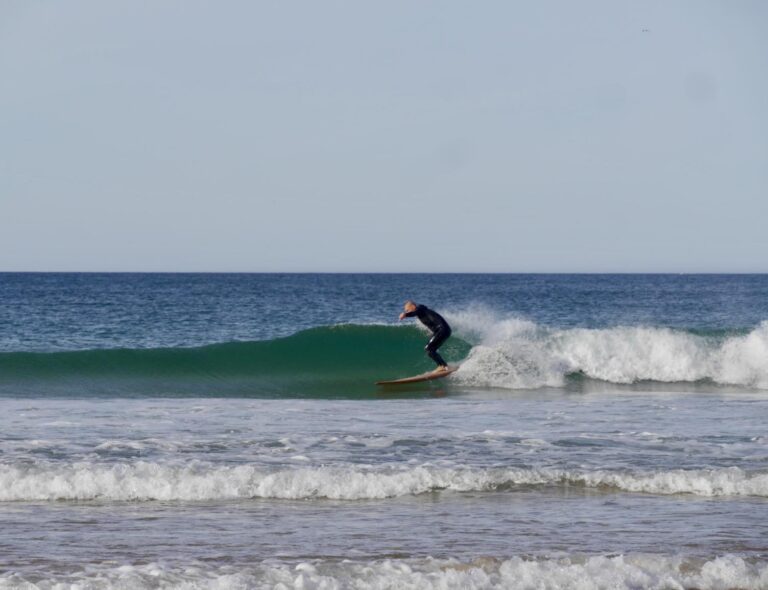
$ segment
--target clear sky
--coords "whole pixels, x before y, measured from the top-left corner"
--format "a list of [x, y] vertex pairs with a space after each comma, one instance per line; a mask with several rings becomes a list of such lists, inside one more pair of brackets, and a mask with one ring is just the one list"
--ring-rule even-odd
[[768, 272], [768, 2], [736, 0], [453, 2], [387, 1], [66, 1], [0, 0], [0, 270], [189, 271]]

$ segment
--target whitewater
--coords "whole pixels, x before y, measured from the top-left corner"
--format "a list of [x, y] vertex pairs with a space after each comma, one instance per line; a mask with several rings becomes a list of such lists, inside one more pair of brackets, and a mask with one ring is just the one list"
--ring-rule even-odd
[[592, 379], [613, 383], [625, 384], [647, 381], [666, 383], [708, 381], [719, 384], [768, 389], [768, 321], [761, 322], [759, 326], [745, 334], [724, 333], [703, 335], [688, 331], [656, 327], [624, 326], [602, 329], [555, 329], [517, 318], [503, 318], [487, 309], [454, 313], [451, 318], [468, 340], [476, 342], [456, 376], [463, 384], [517, 389], [564, 385], [567, 376], [579, 374]]
[[349, 468], [301, 468], [268, 472], [251, 466], [223, 467], [195, 464], [178, 467], [142, 462], [107, 466], [79, 463], [64, 466], [0, 467], [0, 501], [108, 500], [115, 501], [192, 501], [260, 498], [283, 499], [306, 499], [323, 498], [339, 500], [379, 499], [441, 491], [472, 492], [492, 491], [527, 486], [579, 486], [658, 494], [693, 494], [705, 496], [747, 496], [768, 497], [768, 472], [749, 474], [738, 468], [695, 470], [677, 470], [642, 473], [597, 471], [585, 472], [551, 469], [505, 469], [437, 468], [422, 466], [406, 469], [372, 471]]

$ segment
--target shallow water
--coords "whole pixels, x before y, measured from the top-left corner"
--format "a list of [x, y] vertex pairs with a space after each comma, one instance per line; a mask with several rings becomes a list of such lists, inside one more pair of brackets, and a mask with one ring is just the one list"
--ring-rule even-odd
[[[428, 557], [467, 564], [481, 558], [501, 563], [516, 556], [534, 560], [585, 559], [596, 556], [677, 556], [708, 561], [727, 554], [757, 565], [768, 559], [768, 452], [764, 427], [768, 401], [755, 394], [513, 392], [502, 398], [484, 399], [455, 390], [442, 397], [388, 401], [195, 399], [171, 400], [6, 400], [0, 430], [1, 568], [25, 579], [58, 579], [78, 572], [86, 564], [99, 567], [144, 566], [161, 561], [166, 583], [191, 564], [208, 572], [226, 566], [245, 573], [256, 563], [275, 561], [291, 568], [303, 563], [342, 567], [346, 560], [379, 568], [384, 561], [417, 560], [416, 569], [428, 567]], [[121, 577], [112, 571], [109, 584]]]

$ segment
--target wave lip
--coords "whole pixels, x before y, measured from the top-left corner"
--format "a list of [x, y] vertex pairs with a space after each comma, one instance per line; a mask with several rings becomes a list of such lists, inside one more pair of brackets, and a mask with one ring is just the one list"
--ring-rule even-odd
[[22, 574], [11, 572], [0, 575], [0, 587], [11, 590], [34, 587], [65, 587], [133, 588], [182, 587], [192, 590], [200, 588], [333, 588], [344, 589], [419, 588], [483, 590], [510, 589], [558, 590], [562, 588], [580, 588], [584, 590], [665, 590], [671, 588], [709, 590], [729, 588], [756, 590], [768, 587], [768, 564], [729, 554], [705, 560], [674, 556], [636, 554], [632, 555], [525, 559], [518, 556], [507, 559], [480, 558], [468, 563], [453, 559], [389, 559], [373, 561], [329, 560], [313, 560], [294, 564], [266, 562], [245, 567], [223, 566], [216, 568], [200, 564], [175, 567], [160, 564], [126, 565], [115, 568], [91, 566], [81, 571], [44, 578], [39, 573], [27, 580]]
[[368, 469], [349, 466], [289, 468], [271, 471], [250, 465], [218, 466], [196, 462], [181, 466], [139, 461], [134, 463], [104, 464], [83, 462], [67, 464], [39, 464], [32, 466], [0, 465], [0, 501], [203, 501], [259, 498], [272, 499], [313, 499], [358, 500], [391, 498], [441, 491], [463, 492], [504, 490], [520, 486], [570, 486], [664, 495], [685, 494], [713, 497], [738, 496], [768, 497], [768, 472], [746, 472], [736, 467], [718, 469], [676, 470], [649, 472], [588, 471], [524, 468], [439, 468], [427, 465], [407, 468]]

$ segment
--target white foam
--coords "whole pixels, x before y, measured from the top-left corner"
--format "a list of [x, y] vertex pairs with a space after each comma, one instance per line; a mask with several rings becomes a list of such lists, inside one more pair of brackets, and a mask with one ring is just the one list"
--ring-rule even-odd
[[141, 441], [119, 440], [108, 440], [94, 447], [96, 451], [141, 451], [147, 449], [147, 445]]
[[221, 589], [268, 588], [358, 589], [443, 589], [492, 590], [504, 588], [514, 590], [550, 590], [569, 588], [584, 590], [601, 590], [697, 588], [701, 590], [722, 590], [730, 588], [755, 590], [768, 588], [768, 563], [752, 562], [735, 555], [725, 555], [706, 560], [697, 560], [683, 557], [641, 554], [612, 556], [568, 557], [557, 559], [526, 559], [515, 557], [505, 560], [481, 558], [469, 563], [451, 559], [412, 559], [365, 561], [314, 560], [297, 564], [266, 562], [249, 566], [223, 566], [216, 568], [200, 564], [173, 567], [161, 564], [125, 565], [114, 568], [91, 566], [80, 571], [46, 577], [37, 573], [27, 579], [22, 574], [10, 572], [0, 575], [0, 589], [129, 588], [140, 590], [147, 588]]
[[747, 472], [739, 468], [653, 471], [648, 472], [586, 471], [555, 469], [438, 467], [427, 465], [376, 469], [366, 466], [314, 467], [294, 467], [271, 471], [249, 465], [225, 466], [197, 463], [181, 466], [138, 461], [116, 465], [84, 462], [68, 464], [42, 463], [32, 466], [0, 465], [0, 501], [106, 500], [111, 501], [192, 501], [258, 498], [297, 499], [324, 498], [342, 500], [378, 499], [413, 495], [442, 490], [458, 492], [487, 491], [522, 485], [577, 486], [659, 494], [693, 494], [701, 496], [749, 496], [768, 497], [768, 472]]
[[747, 335], [716, 338], [701, 336], [680, 330], [646, 327], [618, 327], [603, 329], [575, 329], [559, 330], [546, 328], [524, 320], [497, 317], [486, 308], [447, 315], [460, 336], [475, 344], [453, 379], [470, 386], [509, 388], [513, 389], [563, 385], [567, 375], [580, 372], [590, 378], [615, 383], [632, 383], [640, 381], [675, 382], [706, 381], [768, 389], [768, 321], [763, 322]]

